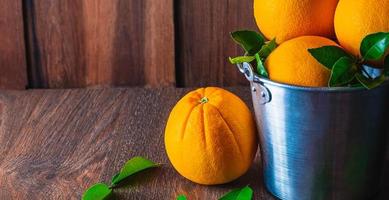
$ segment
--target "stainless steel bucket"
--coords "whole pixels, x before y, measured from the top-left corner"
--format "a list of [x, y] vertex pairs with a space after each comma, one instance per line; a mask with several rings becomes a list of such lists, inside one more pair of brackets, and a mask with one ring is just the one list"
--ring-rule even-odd
[[380, 87], [370, 90], [359, 88], [311, 88], [292, 86], [278, 83], [265, 79], [259, 78], [248, 63], [237, 66], [251, 83], [253, 102], [259, 134], [265, 186], [271, 193], [281, 199], [292, 200], [340, 199], [345, 200], [367, 199], [376, 194], [379, 188], [380, 176], [385, 156], [385, 143], [389, 130], [389, 85], [388, 81]]

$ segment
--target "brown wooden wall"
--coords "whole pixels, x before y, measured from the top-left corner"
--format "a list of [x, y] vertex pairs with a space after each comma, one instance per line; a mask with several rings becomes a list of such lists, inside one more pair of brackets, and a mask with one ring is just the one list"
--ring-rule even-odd
[[170, 86], [195, 87], [212, 85], [221, 86], [229, 86], [246, 84], [246, 82], [233, 66], [227, 62], [227, 57], [243, 53], [229, 38], [229, 32], [241, 28], [256, 29], [252, 13], [252, 0], [93, 0], [2, 0], [0, 4], [0, 89], [48, 88], [68, 88], [112, 86], [139, 86], [162, 87]]

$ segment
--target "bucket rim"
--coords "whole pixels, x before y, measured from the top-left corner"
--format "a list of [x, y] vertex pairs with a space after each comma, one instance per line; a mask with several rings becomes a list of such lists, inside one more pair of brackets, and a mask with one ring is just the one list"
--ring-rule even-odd
[[[314, 87], [300, 86], [282, 83], [270, 80], [270, 79], [258, 76], [259, 75], [255, 74], [257, 80], [265, 85], [269, 85], [273, 86], [287, 89], [304, 91], [313, 92], [352, 92], [369, 91], [384, 87], [389, 85], [389, 78], [383, 83], [379, 86], [375, 88], [369, 90], [364, 87]], [[254, 83], [256, 82], [255, 80]]]

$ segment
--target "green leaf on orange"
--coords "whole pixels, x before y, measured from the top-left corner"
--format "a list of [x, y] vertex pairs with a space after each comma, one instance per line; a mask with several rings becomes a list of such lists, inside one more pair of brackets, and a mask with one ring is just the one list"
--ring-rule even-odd
[[381, 85], [384, 81], [385, 83], [386, 77], [383, 75], [380, 76], [380, 77], [373, 79], [368, 78], [364, 75], [362, 73], [358, 73], [356, 75], [356, 79], [366, 88], [368, 89], [372, 89], [377, 87]]
[[255, 58], [257, 62], [257, 71], [260, 76], [267, 78], [269, 77], [269, 75], [264, 65], [262, 58], [260, 57], [258, 53], [256, 55], [255, 53]]
[[308, 49], [308, 52], [319, 62], [326, 67], [331, 70], [334, 65], [340, 58], [344, 57], [348, 57], [351, 59], [353, 58], [348, 54], [341, 48], [337, 46], [324, 46], [319, 48]]
[[218, 200], [251, 200], [253, 196], [253, 190], [248, 186], [246, 186], [246, 187], [238, 189], [233, 190], [222, 197]]
[[260, 57], [264, 60], [268, 57], [273, 50], [277, 47], [277, 44], [275, 39], [272, 40], [267, 42], [263, 45], [258, 53]]
[[83, 195], [82, 198], [82, 200], [106, 200], [110, 198], [112, 194], [112, 189], [108, 186], [105, 184], [101, 183], [97, 183], [89, 188]]
[[357, 68], [355, 64], [352, 59], [346, 56], [342, 57], [336, 61], [332, 68], [329, 83], [329, 87], [343, 86], [344, 85], [350, 83], [355, 77], [356, 72], [357, 74]]
[[249, 63], [253, 61], [254, 59], [255, 61], [255, 56], [241, 56], [233, 58], [229, 57], [229, 60], [231, 64], [238, 64], [246, 62]]
[[145, 158], [141, 157], [134, 157], [125, 163], [120, 172], [114, 176], [113, 175], [112, 181], [112, 185], [114, 186], [130, 176], [135, 174], [139, 172], [150, 168], [154, 168], [159, 166], [159, 165]]
[[360, 48], [360, 52], [363, 58], [363, 59], [371, 61], [378, 61], [382, 59], [389, 47], [389, 32], [379, 32], [367, 36], [363, 39]]
[[262, 46], [264, 45], [265, 41], [264, 37], [258, 33], [254, 31], [246, 30], [239, 30], [241, 31], [232, 32], [231, 35], [232, 39], [244, 49], [249, 56], [253, 56], [254, 55], [260, 51]]

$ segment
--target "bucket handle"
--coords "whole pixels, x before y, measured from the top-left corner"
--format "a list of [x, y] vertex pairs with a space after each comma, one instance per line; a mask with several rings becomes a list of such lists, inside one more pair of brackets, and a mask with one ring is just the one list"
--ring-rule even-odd
[[252, 92], [255, 93], [260, 92], [259, 99], [260, 104], [264, 105], [270, 102], [272, 96], [270, 91], [255, 73], [252, 67], [249, 63], [246, 62], [242, 63], [236, 64], [239, 71], [243, 74], [250, 83], [255, 83], [257, 84], [252, 84]]

